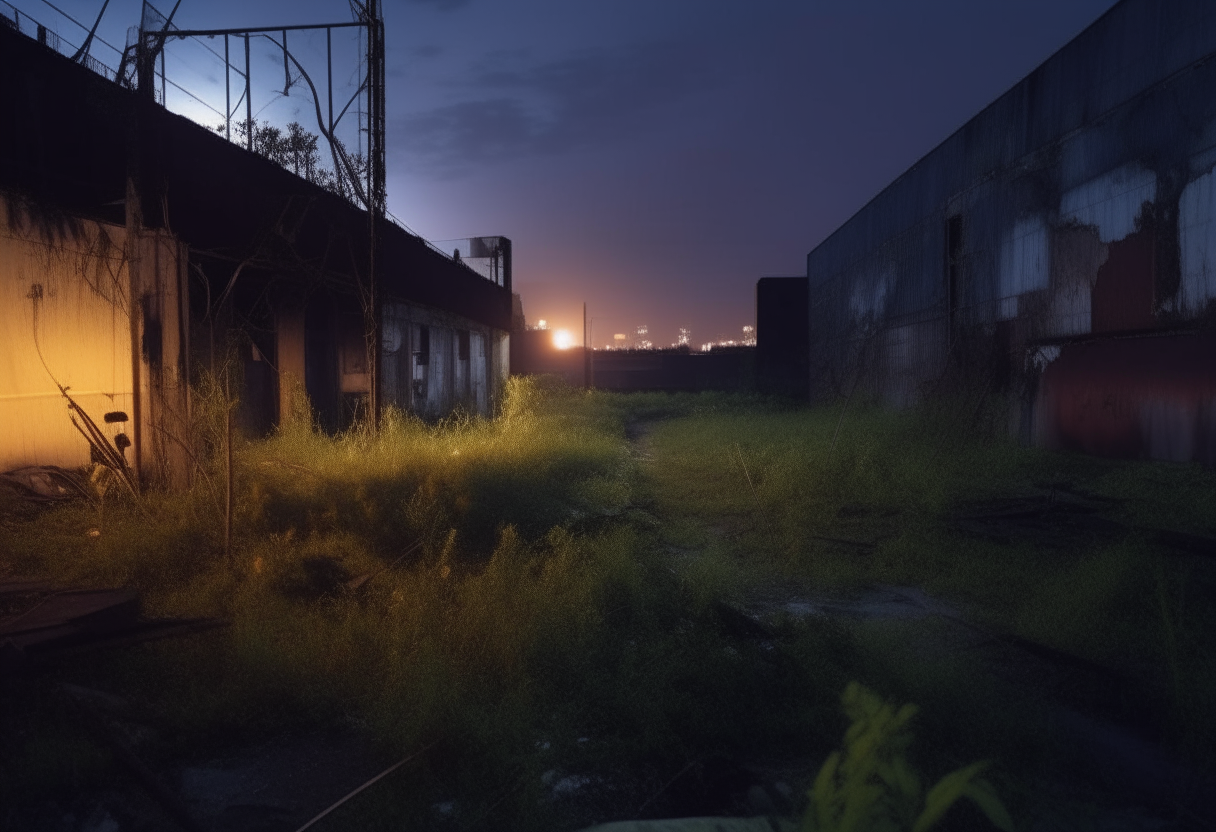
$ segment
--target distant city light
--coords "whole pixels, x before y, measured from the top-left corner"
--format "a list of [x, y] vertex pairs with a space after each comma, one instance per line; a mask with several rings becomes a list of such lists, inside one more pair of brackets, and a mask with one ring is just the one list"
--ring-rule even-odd
[[634, 345], [636, 349], [648, 350], [653, 348], [653, 344], [648, 338], [648, 325], [643, 324], [636, 328], [636, 340]]
[[543, 319], [539, 319], [536, 325], [536, 329], [544, 330], [548, 328], [547, 320]]
[[556, 348], [562, 350], [569, 349], [573, 344], [573, 338], [568, 330], [555, 330], [553, 337], [553, 343]]

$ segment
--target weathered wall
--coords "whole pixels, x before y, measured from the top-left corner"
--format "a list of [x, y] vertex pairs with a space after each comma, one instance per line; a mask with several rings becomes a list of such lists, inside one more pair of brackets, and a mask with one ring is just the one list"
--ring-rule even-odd
[[[1216, 321], [1216, 97], [1216, 6], [1205, 0], [1125, 0], [916, 164], [808, 255], [812, 395], [819, 399], [869, 390], [893, 405], [907, 405], [928, 392], [946, 389], [1004, 393], [1013, 403], [1010, 422], [1028, 440], [1052, 447], [1078, 447], [1099, 454], [1216, 460], [1208, 443], [1175, 438], [1208, 436], [1216, 426], [1215, 367], [1200, 331]], [[1171, 387], [1169, 419], [1150, 416], [1166, 407], [1159, 376], [1185, 366]], [[1120, 401], [1120, 411], [1085, 405], [1080, 401]], [[1171, 332], [1170, 347], [1157, 336]]]
[[[194, 301], [193, 329], [209, 342], [194, 347], [201, 367], [211, 366], [237, 341], [245, 358], [239, 423], [251, 435], [261, 434], [290, 409], [292, 398], [304, 386], [327, 429], [340, 429], [368, 386], [366, 370], [351, 370], [352, 352], [337, 314], [310, 321], [302, 310], [334, 301], [344, 310], [358, 304], [360, 275], [367, 276], [367, 214], [335, 195], [100, 76], [24, 36], [0, 26], [0, 171], [0, 185], [49, 211], [123, 225], [125, 205], [139, 204], [139, 226], [150, 236], [131, 250], [156, 262], [170, 241], [176, 247], [182, 277], [189, 254], [189, 292], [176, 295], [184, 310]], [[484, 381], [472, 370], [435, 391], [439, 401], [466, 397], [491, 409], [497, 390], [493, 378], [505, 378], [505, 334], [511, 323], [510, 241], [499, 237], [501, 286], [434, 249], [424, 241], [387, 220], [379, 226], [378, 283], [380, 296], [452, 314], [452, 328], [478, 333], [483, 347], [465, 360], [485, 367]], [[188, 365], [189, 350], [180, 350], [167, 330], [161, 344], [175, 354], [162, 369], [138, 378], [171, 383]], [[148, 314], [175, 319], [172, 293], [153, 286], [154, 303]], [[172, 396], [175, 409], [185, 404], [186, 388], [160, 385], [157, 392]], [[150, 447], [166, 435], [162, 424], [149, 428], [145, 444]], [[171, 441], [156, 449], [163, 457], [175, 453]], [[316, 336], [326, 330], [335, 339], [326, 344]], [[136, 344], [155, 344], [135, 332]]]
[[608, 350], [594, 352], [591, 364], [592, 386], [598, 389], [621, 391], [747, 391], [755, 388], [755, 349], [751, 347], [727, 347], [705, 352], [683, 352], [678, 350], [648, 351]]
[[504, 331], [455, 315], [430, 308], [398, 301], [390, 301], [384, 305], [382, 347], [382, 390], [385, 404], [413, 412], [426, 419], [437, 419], [458, 407], [470, 413], [491, 416], [500, 401], [507, 374], [508, 334]]
[[[183, 442], [188, 442], [188, 304], [184, 290], [187, 255], [183, 246], [167, 232], [149, 231], [133, 237], [122, 227], [45, 210], [11, 194], [0, 191], [0, 471], [33, 464], [84, 465], [90, 461], [89, 445], [72, 425], [60, 384], [111, 439], [121, 429], [133, 443], [125, 456], [145, 483], [181, 487], [187, 483], [189, 466]], [[126, 423], [104, 424], [104, 413], [125, 413]]]
[[103, 414], [119, 410], [134, 417], [129, 281], [123, 228], [93, 222], [32, 216], [0, 192], [0, 472], [38, 463], [72, 467], [90, 463], [89, 445], [70, 422], [67, 404], [55, 383], [61, 384], [112, 440], [121, 425], [104, 425]]

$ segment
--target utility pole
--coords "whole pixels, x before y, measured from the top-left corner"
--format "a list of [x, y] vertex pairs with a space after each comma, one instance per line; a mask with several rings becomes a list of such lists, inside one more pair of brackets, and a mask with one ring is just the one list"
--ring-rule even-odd
[[386, 208], [385, 110], [385, 68], [384, 25], [380, 0], [367, 0], [368, 110], [368, 165], [367, 178], [369, 237], [367, 309], [364, 314], [370, 313], [370, 320], [366, 322], [368, 327], [369, 416], [373, 431], [378, 430], [381, 413], [382, 302], [378, 285], [379, 229], [384, 220]]

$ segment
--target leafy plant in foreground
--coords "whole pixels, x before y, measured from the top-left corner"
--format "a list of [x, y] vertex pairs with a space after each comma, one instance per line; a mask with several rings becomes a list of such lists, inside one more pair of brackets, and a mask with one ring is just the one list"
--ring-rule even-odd
[[808, 794], [810, 802], [802, 823], [802, 832], [922, 832], [933, 827], [960, 798], [969, 797], [997, 828], [1011, 832], [1013, 822], [990, 784], [977, 776], [989, 765], [983, 760], [947, 774], [923, 794], [920, 778], [905, 756], [912, 739], [910, 724], [917, 712], [916, 706], [908, 703], [897, 709], [857, 682], [851, 682], [842, 695], [844, 711], [853, 722], [845, 734], [843, 751], [833, 752], [825, 762]]

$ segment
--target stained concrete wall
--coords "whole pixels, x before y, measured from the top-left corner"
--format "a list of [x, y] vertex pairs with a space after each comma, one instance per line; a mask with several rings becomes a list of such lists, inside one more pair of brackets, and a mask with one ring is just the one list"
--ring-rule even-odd
[[[1208, 339], [1198, 333], [1216, 320], [1216, 100], [1216, 6], [1205, 0], [1124, 0], [901, 176], [808, 255], [811, 389], [816, 400], [867, 390], [900, 407], [936, 390], [963, 390], [1008, 396], [1011, 426], [1029, 442], [1111, 455], [1216, 460], [1216, 366]], [[1158, 378], [1185, 366], [1165, 395]]]
[[120, 426], [103, 424], [104, 413], [118, 411], [134, 415], [129, 290], [124, 228], [92, 222], [74, 222], [58, 228], [42, 227], [0, 197], [0, 472], [39, 463], [72, 468], [90, 463], [89, 444], [71, 424], [68, 407], [55, 382], [67, 387], [78, 404], [113, 438]]
[[[189, 469], [181, 443], [188, 440], [187, 338], [188, 307], [184, 293], [186, 252], [168, 233], [143, 232], [133, 237], [122, 227], [43, 210], [11, 194], [0, 192], [0, 471], [32, 465], [82, 466], [90, 462], [89, 444], [72, 424], [59, 384], [112, 441], [121, 429], [133, 442], [125, 457], [147, 484], [185, 486]], [[104, 421], [105, 413], [125, 413], [126, 423]]]

